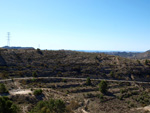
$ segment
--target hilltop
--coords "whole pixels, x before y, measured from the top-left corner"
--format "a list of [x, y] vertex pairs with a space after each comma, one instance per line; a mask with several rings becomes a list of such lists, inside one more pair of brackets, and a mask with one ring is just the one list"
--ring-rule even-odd
[[139, 60], [123, 58], [118, 56], [111, 55], [107, 55], [102, 53], [89, 53], [72, 51], [58, 50], [60, 51], [44, 50], [39, 50], [41, 49], [33, 50], [24, 50], [6, 49], [2, 49], [0, 53], [0, 78], [19, 77], [32, 76], [34, 71], [36, 74], [37, 72], [37, 76], [49, 76], [70, 77], [83, 77], [100, 78], [115, 79], [132, 80], [145, 81], [149, 81], [150, 79], [150, 63], [147, 59], [147, 64], [146, 62], [145, 64], [146, 60]]
[[4, 49], [35, 49], [32, 47], [21, 47], [17, 46], [19, 47], [11, 46], [13, 47], [7, 46], [1, 47]]

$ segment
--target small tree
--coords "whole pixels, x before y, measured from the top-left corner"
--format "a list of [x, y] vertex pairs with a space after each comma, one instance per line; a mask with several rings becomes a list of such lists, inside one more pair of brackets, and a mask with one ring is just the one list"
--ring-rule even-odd
[[108, 86], [106, 81], [102, 80], [99, 84], [99, 91], [104, 94], [107, 92], [107, 86]]
[[86, 83], [87, 85], [91, 85], [91, 81], [90, 77], [87, 77]]

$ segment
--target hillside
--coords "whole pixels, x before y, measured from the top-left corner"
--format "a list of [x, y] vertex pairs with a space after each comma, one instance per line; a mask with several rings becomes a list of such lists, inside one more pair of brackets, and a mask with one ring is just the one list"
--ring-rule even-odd
[[19, 77], [32, 76], [33, 71], [34, 72], [39, 76], [48, 76], [79, 77], [85, 77], [98, 78], [119, 79], [134, 80], [145, 81], [149, 81], [150, 79], [150, 63], [145, 63], [145, 60], [138, 60], [123, 58], [118, 56], [108, 55], [100, 53], [87, 53], [83, 52], [67, 51], [62, 50], [58, 51], [39, 50], [21, 50], [5, 49], [1, 49], [0, 52], [0, 78]]

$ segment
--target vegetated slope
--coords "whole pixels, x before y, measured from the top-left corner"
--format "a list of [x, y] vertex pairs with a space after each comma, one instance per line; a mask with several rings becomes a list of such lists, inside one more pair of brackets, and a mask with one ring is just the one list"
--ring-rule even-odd
[[136, 80], [140, 80], [149, 81], [150, 79], [149, 74], [150, 76], [150, 65], [149, 61], [145, 65], [145, 60], [136, 60], [124, 58], [117, 56], [113, 56], [100, 53], [89, 53], [70, 51], [66, 51], [62, 50], [58, 51], [50, 51], [46, 50], [42, 51], [38, 49], [36, 50], [4, 50], [0, 52], [0, 57], [4, 59], [3, 60], [4, 63], [0, 59], [0, 78], [15, 77], [33, 76], [32, 75], [33, 72], [36, 72], [38, 76], [53, 76], [74, 77], [85, 77], [98, 78], [119, 79]]

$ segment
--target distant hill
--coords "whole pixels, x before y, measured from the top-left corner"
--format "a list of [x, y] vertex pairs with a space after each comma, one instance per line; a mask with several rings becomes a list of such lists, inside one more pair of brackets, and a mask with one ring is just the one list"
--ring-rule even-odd
[[145, 52], [102, 52], [109, 55], [121, 56], [122, 57], [133, 59], [150, 59], [150, 50], [149, 50]]
[[46, 50], [42, 50], [38, 49], [36, 50], [12, 49], [7, 49], [3, 50], [0, 50], [0, 78], [18, 76], [16, 77], [32, 76], [32, 72], [37, 72], [38, 76], [51, 76], [72, 77], [84, 77], [99, 78], [116, 79], [120, 79], [146, 81], [150, 81], [150, 63], [149, 61], [146, 65], [144, 60], [129, 59], [117, 56], [111, 55], [107, 55], [103, 53], [90, 53], [71, 51], [61, 50], [57, 51], [51, 50], [52, 51]]
[[136, 56], [137, 55], [141, 52], [104, 52], [105, 54], [112, 55], [119, 56], [127, 58], [135, 58]]
[[139, 54], [138, 54], [134, 57], [137, 59], [150, 59], [150, 50], [147, 51]]
[[135, 58], [136, 56], [137, 55], [143, 52], [134, 52], [128, 51], [130, 52], [126, 51], [109, 51], [95, 50], [76, 50], [82, 52], [95, 53], [103, 53], [108, 55], [112, 55], [119, 56], [127, 58]]
[[[150, 59], [150, 50], [149, 50], [145, 52], [121, 52], [111, 51], [113, 52], [109, 51], [104, 52], [106, 51], [99, 51], [93, 53], [103, 53], [109, 55], [113, 55], [127, 58], [134, 59]], [[91, 53], [91, 52], [90, 51], [90, 53]]]
[[11, 46], [13, 47], [5, 46], [1, 48], [8, 49], [35, 49], [32, 47], [15, 47]]

